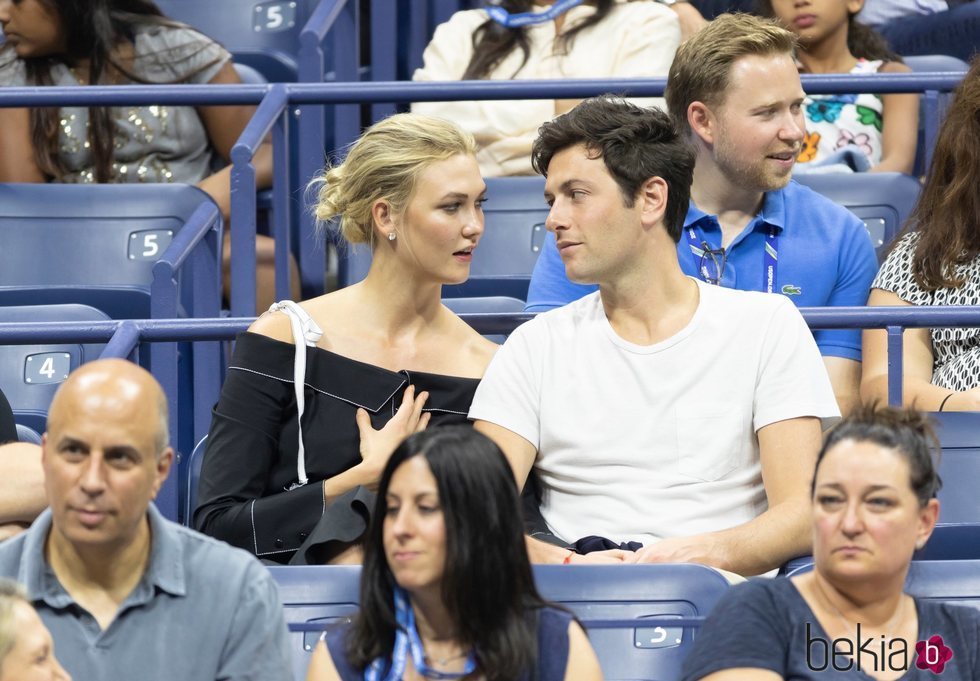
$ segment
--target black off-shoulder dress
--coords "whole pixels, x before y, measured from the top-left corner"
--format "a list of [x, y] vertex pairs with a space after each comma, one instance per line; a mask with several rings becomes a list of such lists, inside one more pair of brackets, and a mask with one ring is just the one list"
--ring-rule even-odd
[[309, 483], [297, 488], [297, 411], [293, 380], [294, 345], [249, 332], [239, 335], [220, 398], [215, 407], [198, 489], [198, 505], [192, 516], [196, 529], [274, 562], [318, 562], [329, 553], [329, 542], [354, 542], [364, 532], [374, 495], [360, 487], [324, 506], [321, 482], [359, 463], [359, 433], [354, 416], [358, 407], [368, 410], [374, 428], [380, 428], [394, 415], [409, 384], [429, 394], [424, 410], [431, 413], [430, 426], [468, 423], [467, 412], [480, 379], [407, 371], [393, 372], [315, 347], [308, 348], [302, 425], [305, 449], [305, 465]]

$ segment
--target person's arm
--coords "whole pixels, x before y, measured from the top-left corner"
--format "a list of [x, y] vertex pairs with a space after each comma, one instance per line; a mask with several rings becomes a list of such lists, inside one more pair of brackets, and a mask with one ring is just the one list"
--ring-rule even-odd
[[322, 638], [316, 645], [312, 654], [307, 672], [306, 681], [341, 681], [341, 677], [335, 666], [329, 651]]
[[0, 108], [0, 182], [44, 183], [48, 180], [36, 163], [30, 129], [29, 108]]
[[728, 669], [713, 673], [707, 676], [702, 677], [701, 681], [783, 681], [783, 676], [769, 670], [756, 668], [737, 668], [733, 669]]
[[[835, 242], [837, 251], [836, 258], [829, 258], [830, 263], [836, 261], [837, 275], [827, 299], [820, 304], [829, 307], [862, 306], [866, 304], [871, 284], [878, 270], [878, 262], [867, 230], [861, 220], [848, 211], [836, 207], [827, 214], [828, 219], [842, 221], [839, 241]], [[813, 334], [821, 353], [841, 413], [846, 415], [860, 402], [860, 364], [862, 357], [860, 329], [816, 329]]]
[[[474, 428], [494, 441], [503, 452], [511, 466], [518, 484], [519, 490], [523, 488], [534, 462], [538, 450], [526, 439], [499, 425], [486, 421], [476, 420], [474, 424]], [[630, 552], [618, 550], [602, 551], [584, 555], [577, 554], [568, 549], [527, 536], [524, 537], [530, 561], [535, 564], [559, 564], [567, 562], [579, 564], [584, 563], [614, 563], [623, 562]]]
[[680, 24], [681, 34], [681, 42], [685, 41], [696, 33], [708, 23], [707, 21], [696, 7], [686, 0], [680, 0], [669, 7], [676, 14]]
[[604, 678], [596, 655], [586, 633], [578, 622], [572, 620], [568, 627], [568, 637], [569, 643], [568, 658], [564, 677], [564, 681], [600, 681]]
[[[611, 25], [607, 28], [600, 24], [591, 29], [608, 35], [613, 57], [604, 76], [620, 78], [639, 78], [666, 77], [677, 49], [682, 39], [682, 29], [679, 19], [681, 12], [698, 12], [688, 5], [686, 10], [676, 11], [676, 6], [669, 9], [662, 4], [645, 2], [641, 3], [628, 3], [618, 6], [622, 17], [617, 19], [618, 25]], [[642, 107], [654, 106], [666, 110], [666, 102], [662, 97], [648, 98], [631, 97], [630, 101]], [[584, 58], [589, 59], [590, 55], [585, 54]]]
[[[932, 384], [934, 358], [930, 330], [926, 328], [904, 330], [903, 357], [903, 404], [927, 411], [936, 411], [942, 403], [953, 391]], [[885, 405], [888, 400], [887, 336], [885, 330], [866, 330], [863, 335], [864, 349], [863, 372], [861, 384], [861, 396], [866, 401], [876, 400]], [[980, 395], [977, 390], [953, 394], [943, 406], [944, 411], [967, 410], [980, 410]], [[909, 306], [910, 304], [895, 293], [881, 289], [873, 289], [868, 302], [869, 306]]]
[[[870, 170], [873, 172], [893, 172], [912, 173], [916, 152], [919, 105], [919, 96], [915, 94], [886, 94], [881, 96], [883, 104], [882, 115], [882, 156], [880, 162]], [[912, 72], [909, 67], [899, 62], [888, 62], [879, 69], [879, 73], [903, 73]]]
[[0, 526], [10, 525], [23, 527], [33, 521], [47, 505], [44, 486], [44, 475], [41, 463], [41, 448], [36, 444], [14, 442], [0, 445]]
[[859, 361], [840, 357], [824, 356], [823, 358], [839, 408], [843, 416], [849, 414], [860, 402], [861, 363]]
[[770, 424], [758, 430], [762, 474], [769, 508], [754, 519], [729, 529], [687, 537], [668, 538], [636, 551], [634, 562], [696, 562], [747, 576], [761, 574], [810, 551], [810, 533], [809, 528], [810, 508], [808, 483], [821, 442], [820, 421], [813, 417], [801, 417]]
[[[231, 150], [245, 128], [255, 111], [255, 107], [242, 105], [229, 106], [201, 106], [196, 109], [204, 124], [210, 143], [222, 158], [229, 162]], [[212, 197], [218, 205], [226, 220], [230, 214], [230, 188], [231, 166], [226, 167], [199, 182], [198, 186]], [[257, 150], [253, 162], [256, 174], [256, 187], [262, 189], [271, 186], [273, 174], [271, 141], [266, 139]], [[221, 69], [208, 83], [212, 84], [237, 84], [241, 82], [230, 60]]]
[[[474, 428], [494, 441], [504, 454], [510, 464], [519, 489], [523, 490], [525, 483], [533, 465], [537, 452], [533, 444], [519, 435], [499, 425], [487, 421], [477, 420], [474, 424]], [[532, 563], [561, 563], [570, 552], [569, 550], [525, 536], [529, 557]]]

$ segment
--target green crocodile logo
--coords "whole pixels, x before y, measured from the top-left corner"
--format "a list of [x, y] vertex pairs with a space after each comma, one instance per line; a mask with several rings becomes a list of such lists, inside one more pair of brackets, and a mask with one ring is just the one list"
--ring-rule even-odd
[[790, 284], [787, 284], [782, 286], [781, 290], [782, 294], [789, 296], [800, 295], [802, 294], [802, 289], [798, 286]]

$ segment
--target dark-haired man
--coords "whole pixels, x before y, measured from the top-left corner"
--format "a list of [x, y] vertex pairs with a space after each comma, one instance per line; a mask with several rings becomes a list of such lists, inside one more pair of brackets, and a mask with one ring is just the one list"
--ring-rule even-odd
[[798, 311], [787, 298], [714, 287], [684, 274], [678, 263], [676, 246], [686, 211], [695, 155], [664, 113], [608, 98], [597, 98], [542, 126], [532, 154], [535, 168], [546, 176], [545, 195], [551, 208], [547, 221], [570, 281], [597, 284], [599, 291], [536, 318], [516, 330], [493, 359], [476, 394], [469, 415], [505, 452], [521, 485], [533, 467], [543, 492], [541, 510], [551, 534], [583, 552], [596, 546], [643, 544], [636, 552], [579, 556], [566, 549], [529, 538], [532, 559], [543, 563], [610, 558], [642, 561], [699, 562], [744, 575], [763, 573], [808, 550], [808, 481], [820, 443], [821, 419], [839, 415], [829, 381], [814, 342]]
[[[793, 55], [795, 36], [768, 20], [746, 15], [722, 15], [681, 46], [671, 66], [665, 95], [674, 124], [694, 145], [697, 155], [689, 207], [676, 251], [683, 272], [729, 288], [782, 294], [799, 306], [863, 306], [878, 266], [869, 236], [862, 222], [850, 212], [789, 178], [804, 138], [803, 91]], [[814, 333], [841, 410], [846, 413], [858, 399], [861, 352], [860, 332], [856, 329], [825, 329]], [[568, 281], [554, 246], [546, 243], [535, 269], [529, 290], [527, 310], [541, 311], [565, 304], [595, 289]]]
[[50, 407], [41, 458], [50, 509], [43, 512], [27, 531], [0, 544], [0, 575], [17, 579], [27, 587], [32, 603], [56, 641], [61, 662], [76, 680], [215, 681], [224, 680], [289, 681], [292, 677], [286, 628], [275, 582], [254, 556], [165, 520], [150, 503], [171, 469], [174, 454], [167, 441], [167, 402], [158, 382], [144, 369], [123, 360], [101, 360], [80, 366], [60, 387]]

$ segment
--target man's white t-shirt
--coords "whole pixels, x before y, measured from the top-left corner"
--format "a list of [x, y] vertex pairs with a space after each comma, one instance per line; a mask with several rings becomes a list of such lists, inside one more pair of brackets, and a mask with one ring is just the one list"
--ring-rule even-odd
[[491, 362], [472, 402], [469, 418], [491, 422], [516, 433], [537, 447], [535, 467], [543, 487], [542, 513], [552, 532], [567, 542], [595, 534], [618, 542], [635, 541], [650, 543], [666, 537], [685, 536], [737, 526], [759, 515], [768, 506], [762, 480], [756, 431], [774, 422], [806, 416], [834, 419], [840, 415], [828, 375], [810, 331], [794, 305], [784, 296], [727, 289], [699, 282], [700, 302], [689, 324], [670, 339], [645, 347], [621, 339], [609, 324], [598, 292], [543, 314], [516, 329]]

